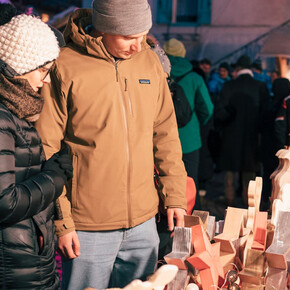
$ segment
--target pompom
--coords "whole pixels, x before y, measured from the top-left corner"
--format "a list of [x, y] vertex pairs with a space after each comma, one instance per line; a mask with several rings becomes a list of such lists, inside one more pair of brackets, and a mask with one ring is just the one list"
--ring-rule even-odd
[[3, 25], [9, 22], [17, 13], [17, 9], [12, 5], [5, 3], [0, 3], [0, 25]]

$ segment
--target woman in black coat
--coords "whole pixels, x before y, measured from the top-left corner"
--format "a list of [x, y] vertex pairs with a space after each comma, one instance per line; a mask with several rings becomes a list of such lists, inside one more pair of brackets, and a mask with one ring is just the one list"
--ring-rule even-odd
[[51, 29], [39, 19], [32, 16], [22, 15], [15, 16], [16, 12], [13, 6], [6, 4], [0, 4], [0, 147], [0, 289], [58, 289], [59, 283], [55, 260], [55, 237], [53, 220], [54, 210], [54, 202], [61, 193], [64, 185], [72, 175], [72, 167], [70, 158], [66, 150], [59, 152], [46, 161], [43, 151], [40, 138], [32, 123], [39, 117], [43, 104], [43, 100], [38, 92], [43, 83], [50, 81], [49, 71], [59, 52], [58, 44], [55, 36]]

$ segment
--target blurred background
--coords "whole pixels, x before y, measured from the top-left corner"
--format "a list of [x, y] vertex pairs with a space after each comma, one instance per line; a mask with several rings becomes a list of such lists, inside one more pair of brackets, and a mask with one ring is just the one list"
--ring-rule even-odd
[[[289, 58], [290, 36], [290, 0], [270, 0], [154, 0], [149, 0], [152, 10], [154, 25], [150, 31], [161, 44], [171, 38], [176, 38], [184, 43], [187, 52], [186, 56], [189, 60], [208, 58], [211, 62], [213, 69], [223, 62], [234, 63], [241, 54], [248, 54], [253, 60], [259, 59], [263, 69], [269, 72], [278, 69], [283, 77], [290, 78]], [[19, 0], [11, 2], [21, 11], [38, 14], [45, 22], [49, 22], [57, 28], [63, 30], [70, 12], [79, 7], [90, 8], [92, 0], [37, 0], [31, 1]], [[3, 3], [9, 0], [0, 0]]]

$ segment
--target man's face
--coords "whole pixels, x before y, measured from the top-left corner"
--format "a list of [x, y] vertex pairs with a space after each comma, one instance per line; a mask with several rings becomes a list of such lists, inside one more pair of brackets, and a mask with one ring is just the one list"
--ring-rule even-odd
[[125, 59], [129, 59], [134, 53], [141, 51], [141, 43], [144, 37], [148, 32], [148, 30], [144, 32], [139, 34], [126, 36], [116, 35], [104, 33], [102, 33], [103, 38], [102, 40], [106, 49], [111, 55], [117, 58]]

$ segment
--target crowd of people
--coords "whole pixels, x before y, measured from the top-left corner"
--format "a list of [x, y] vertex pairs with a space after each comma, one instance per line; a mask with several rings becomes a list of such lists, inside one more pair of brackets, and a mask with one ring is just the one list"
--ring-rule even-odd
[[[173, 38], [166, 41], [162, 47], [154, 37], [147, 34], [152, 26], [151, 10], [147, 0], [93, 0], [92, 9], [77, 9], [71, 16], [63, 34], [33, 15], [19, 14], [12, 4], [0, 3], [0, 251], [0, 289], [59, 289], [60, 285], [55, 256], [56, 248], [62, 259], [62, 289], [80, 290], [90, 287], [97, 289], [125, 286], [135, 279], [145, 279], [155, 271], [159, 248], [163, 238], [157, 230], [159, 199], [163, 200], [163, 211], [170, 244], [175, 225], [182, 228], [187, 207], [186, 193], [186, 177], [192, 177], [196, 185], [195, 209], [203, 209], [198, 193], [206, 190], [215, 171], [224, 172], [224, 199], [229, 206], [235, 204], [238, 194], [242, 197], [240, 207], [247, 206], [247, 188], [249, 181], [262, 174], [264, 180], [263, 205], [267, 210], [271, 188], [270, 175], [278, 164], [274, 153], [289, 144], [290, 116], [290, 82], [274, 71], [269, 77], [263, 70], [259, 61], [252, 61], [248, 55], [241, 55], [233, 66], [223, 61], [212, 73], [210, 59], [189, 61], [186, 57], [186, 48], [182, 42]], [[181, 124], [177, 121], [177, 106], [172, 100], [175, 94], [183, 94], [183, 106], [188, 106], [189, 118]], [[154, 166], [158, 172], [160, 185], [157, 191], [154, 180]], [[173, 92], [172, 82], [180, 89]], [[234, 183], [239, 176], [239, 187]]]

